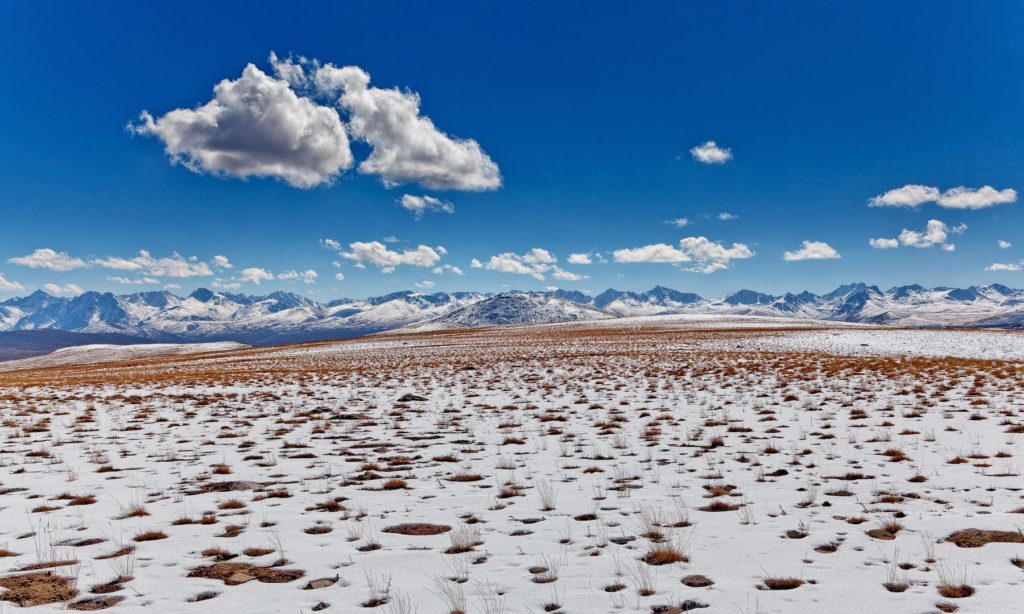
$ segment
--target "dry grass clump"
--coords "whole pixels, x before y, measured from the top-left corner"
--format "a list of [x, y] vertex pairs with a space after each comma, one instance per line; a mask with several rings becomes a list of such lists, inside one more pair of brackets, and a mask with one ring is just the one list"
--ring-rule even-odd
[[769, 590], [791, 590], [799, 587], [805, 582], [801, 579], [792, 577], [765, 577], [763, 580], [763, 586]]
[[689, 562], [689, 557], [680, 548], [675, 545], [669, 544], [653, 544], [644, 556], [642, 560], [649, 565], [659, 566], [668, 564]]
[[43, 572], [4, 577], [0, 578], [0, 587], [6, 589], [0, 596], [0, 601], [12, 602], [20, 607], [31, 607], [70, 600], [78, 595], [78, 590], [73, 587], [72, 579], [55, 575], [50, 572]]
[[417, 536], [423, 536], [436, 535], [446, 533], [451, 530], [450, 526], [425, 523], [406, 523], [387, 527], [383, 529], [383, 533]]
[[1020, 531], [1010, 531], [986, 530], [971, 528], [955, 532], [946, 537], [945, 541], [952, 543], [961, 548], [976, 548], [981, 547], [989, 543], [1020, 543], [1024, 544], [1024, 532]]
[[254, 580], [265, 583], [287, 583], [302, 577], [306, 572], [299, 570], [257, 566], [245, 563], [220, 562], [207, 566], [203, 566], [192, 569], [186, 577], [208, 578], [222, 581], [229, 586], [239, 585]]
[[167, 538], [167, 534], [159, 530], [147, 530], [149, 531], [144, 531], [137, 534], [133, 537], [133, 541], [140, 542], [152, 541], [165, 539]]

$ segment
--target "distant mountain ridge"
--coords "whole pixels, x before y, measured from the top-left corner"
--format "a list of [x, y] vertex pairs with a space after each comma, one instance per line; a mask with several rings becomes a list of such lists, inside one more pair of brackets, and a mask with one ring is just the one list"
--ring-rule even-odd
[[89, 292], [73, 297], [56, 297], [41, 291], [0, 302], [0, 331], [54, 330], [84, 333], [113, 333], [162, 342], [236, 341], [253, 345], [356, 336], [435, 321], [455, 325], [476, 325], [590, 319], [623, 316], [678, 314], [722, 314], [767, 316], [929, 327], [956, 327], [969, 326], [1024, 328], [1024, 291], [997, 284], [964, 288], [901, 286], [884, 290], [862, 283], [850, 283], [820, 295], [807, 292], [773, 295], [745, 289], [716, 299], [659, 286], [644, 292], [608, 290], [594, 296], [572, 290], [527, 293], [511, 292], [496, 295], [474, 292], [423, 293], [406, 291], [375, 297], [318, 302], [298, 294], [280, 291], [261, 296], [227, 293], [201, 288], [184, 297], [164, 291], [123, 294]]

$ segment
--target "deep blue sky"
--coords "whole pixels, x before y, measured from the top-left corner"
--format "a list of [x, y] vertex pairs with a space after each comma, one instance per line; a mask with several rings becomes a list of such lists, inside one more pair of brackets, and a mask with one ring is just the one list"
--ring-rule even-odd
[[[176, 253], [206, 261], [223, 254], [236, 268], [216, 275], [225, 284], [246, 267], [319, 272], [317, 284], [278, 280], [241, 286], [248, 294], [282, 288], [328, 297], [379, 294], [431, 280], [438, 290], [564, 287], [588, 290], [649, 288], [657, 283], [710, 296], [746, 287], [765, 291], [826, 290], [853, 279], [878, 284], [966, 285], [994, 281], [1024, 287], [1024, 272], [986, 272], [991, 263], [1019, 263], [1024, 245], [1020, 202], [967, 211], [924, 204], [917, 209], [868, 207], [870, 197], [909, 184], [1023, 189], [1024, 5], [1012, 2], [968, 3], [677, 2], [628, 4], [592, 2], [436, 3], [413, 2], [279, 3], [74, 3], [33, 1], [0, 4], [0, 275], [30, 291], [47, 283], [125, 292], [177, 284], [185, 291], [211, 284], [213, 277], [159, 278], [157, 284], [122, 286], [107, 278], [134, 274], [93, 265], [62, 273], [8, 262], [43, 247], [84, 259], [134, 256], [141, 248], [160, 258]], [[407, 88], [421, 95], [422, 111], [451, 136], [476, 139], [501, 170], [502, 188], [483, 192], [432, 190], [413, 183], [391, 188], [351, 168], [330, 186], [301, 190], [274, 179], [225, 179], [170, 164], [159, 139], [129, 134], [124, 127], [145, 109], [156, 115], [209, 102], [216, 82], [238, 78], [249, 62], [270, 73], [270, 51], [363, 68], [376, 86]], [[692, 237], [746, 245], [757, 254], [710, 275], [667, 264], [613, 262], [612, 251]], [[442, 262], [462, 268], [464, 277], [413, 266], [357, 269], [319, 244], [326, 237], [346, 244], [390, 237], [398, 251], [422, 244], [447, 248]], [[558, 266], [590, 279], [572, 282], [471, 268], [470, 260], [543, 247], [559, 258]], [[968, 229], [951, 239], [957, 250], [869, 247], [869, 238], [897, 236], [902, 229], [922, 231], [931, 218]], [[455, 214], [431, 213], [419, 220], [395, 203], [403, 194], [432, 195], [455, 204]], [[788, 262], [782, 257], [806, 240], [827, 242], [842, 259]], [[688, 150], [710, 138], [735, 155], [723, 165], [699, 164]], [[570, 252], [603, 252], [607, 264], [569, 265]], [[365, 143], [353, 144], [357, 164], [369, 154]], [[681, 229], [663, 223], [681, 216], [693, 223]], [[724, 210], [739, 217], [728, 222], [714, 218]]]

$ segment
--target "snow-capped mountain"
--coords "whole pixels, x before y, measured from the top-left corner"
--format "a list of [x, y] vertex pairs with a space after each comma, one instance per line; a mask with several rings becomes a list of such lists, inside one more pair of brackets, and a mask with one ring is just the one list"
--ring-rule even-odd
[[918, 285], [895, 287], [886, 291], [859, 282], [841, 286], [829, 293], [818, 295], [808, 292], [776, 296], [744, 289], [715, 300], [659, 288], [640, 294], [609, 290], [583, 303], [625, 316], [679, 313], [775, 316], [920, 327], [979, 326], [995, 326], [1007, 328], [1024, 328], [1024, 290], [1015, 290], [999, 284], [965, 288], [939, 288], [927, 289]]
[[458, 309], [435, 320], [435, 322], [468, 326], [484, 326], [518, 324], [552, 323], [615, 318], [614, 314], [578, 302], [555, 296], [549, 293], [511, 293], [494, 296]]
[[482, 325], [571, 321], [604, 317], [688, 313], [774, 316], [909, 326], [974, 326], [1024, 328], [1024, 292], [998, 284], [965, 288], [925, 288], [916, 284], [884, 290], [856, 282], [821, 295], [805, 292], [775, 296], [745, 289], [719, 298], [708, 298], [659, 286], [645, 292], [609, 290], [593, 296], [577, 291], [558, 290], [554, 292], [489, 294], [471, 292], [435, 293], [400, 292], [377, 297], [319, 302], [289, 292], [276, 292], [260, 297], [199, 289], [184, 298], [169, 292], [142, 292], [123, 295], [89, 292], [71, 298], [55, 297], [42, 291], [0, 302], [0, 330], [56, 330], [86, 333], [117, 333], [162, 342], [205, 341], [232, 341], [260, 344], [356, 336], [435, 321], [445, 324]]

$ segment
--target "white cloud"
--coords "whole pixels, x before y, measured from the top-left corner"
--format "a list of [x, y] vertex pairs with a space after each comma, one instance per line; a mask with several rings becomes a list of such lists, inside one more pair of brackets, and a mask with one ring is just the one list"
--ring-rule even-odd
[[178, 284], [173, 283], [169, 283], [162, 286], [166, 290], [176, 290], [181, 289], [182, 286]]
[[226, 282], [219, 279], [214, 279], [212, 283], [213, 288], [222, 290], [235, 291], [241, 288], [241, 283], [236, 281]]
[[704, 237], [689, 237], [681, 240], [680, 244], [683, 250], [691, 256], [697, 265], [688, 269], [695, 272], [710, 273], [730, 267], [732, 260], [753, 258], [754, 253], [747, 245], [739, 243], [733, 243], [732, 247], [726, 248], [723, 244], [713, 242]]
[[899, 242], [897, 239], [885, 238], [873, 238], [869, 240], [869, 244], [876, 249], [894, 249], [899, 247]]
[[574, 273], [556, 267], [556, 269], [552, 275], [556, 279], [564, 281], [581, 281], [589, 278], [589, 276]]
[[730, 221], [736, 219], [738, 219], [738, 215], [727, 212], [721, 212], [716, 216], [718, 220], [723, 221]]
[[424, 281], [413, 284], [418, 288], [425, 289], [431, 289], [436, 285], [434, 281], [426, 280]]
[[708, 140], [700, 145], [691, 148], [690, 153], [695, 161], [705, 164], [723, 164], [732, 159], [733, 155], [731, 149], [718, 146], [716, 142], [712, 140]]
[[1017, 191], [1010, 188], [998, 190], [990, 186], [986, 185], [977, 189], [962, 187], [958, 187], [947, 190], [938, 198], [937, 203], [942, 207], [954, 209], [980, 209], [1001, 204], [1009, 204], [1017, 201]]
[[258, 285], [263, 281], [271, 281], [275, 278], [270, 271], [266, 269], [255, 267], [252, 267], [241, 270], [241, 278], [242, 281]]
[[994, 272], [1012, 272], [1021, 271], [1022, 269], [1021, 265], [1014, 263], [993, 263], [985, 268], [985, 271]]
[[567, 261], [569, 264], [580, 265], [588, 265], [592, 264], [592, 260], [590, 254], [582, 253], [573, 253], [568, 256]]
[[492, 256], [485, 265], [475, 258], [471, 262], [471, 268], [482, 268], [499, 272], [529, 276], [539, 281], [543, 281], [548, 273], [558, 279], [566, 281], [580, 281], [589, 277], [564, 270], [556, 264], [558, 259], [546, 249], [540, 248], [534, 248], [523, 254], [518, 254], [507, 252]]
[[395, 266], [408, 265], [422, 267], [433, 267], [440, 261], [441, 255], [435, 249], [421, 244], [414, 250], [405, 250], [401, 252], [391, 250], [385, 245], [377, 240], [371, 242], [354, 242], [349, 244], [350, 252], [338, 252], [341, 257], [354, 261], [359, 265], [372, 264], [380, 268], [385, 272], [393, 271]]
[[76, 296], [81, 294], [84, 292], [82, 288], [75, 284], [70, 283], [63, 286], [53, 283], [48, 283], [43, 285], [43, 289], [52, 295], [57, 295]]
[[93, 259], [92, 263], [101, 267], [114, 270], [144, 272], [150, 276], [161, 277], [186, 278], [190, 277], [211, 276], [213, 272], [208, 264], [200, 261], [195, 257], [186, 258], [174, 252], [171, 257], [155, 258], [146, 250], [140, 250], [138, 254], [131, 258], [113, 257]]
[[421, 219], [425, 213], [432, 212], [441, 212], [450, 214], [454, 213], [454, 206], [449, 202], [428, 195], [418, 196], [408, 194], [404, 194], [399, 200], [400, 205], [405, 209], [412, 212], [417, 219]]
[[339, 272], [334, 275], [335, 280], [340, 281], [338, 282], [343, 281], [345, 280], [345, 276], [343, 273]]
[[9, 258], [8, 262], [18, 265], [36, 269], [45, 269], [56, 272], [64, 272], [83, 268], [87, 266], [86, 262], [80, 258], [70, 256], [67, 252], [58, 252], [49, 248], [40, 248], [25, 256]]
[[224, 80], [215, 86], [213, 99], [193, 109], [174, 109], [156, 120], [146, 110], [141, 114], [139, 123], [129, 126], [134, 133], [157, 136], [162, 142], [173, 163], [183, 165], [194, 172], [242, 178], [254, 177], [271, 177], [280, 179], [297, 188], [308, 188], [331, 182], [353, 162], [346, 131], [336, 110], [296, 94], [284, 80], [271, 77], [250, 63], [236, 81]]
[[454, 138], [439, 130], [429, 117], [420, 114], [420, 96], [413, 91], [370, 87], [370, 74], [356, 66], [339, 67], [314, 60], [283, 60], [271, 55], [271, 61], [279, 77], [286, 79], [296, 87], [315, 90], [319, 95], [337, 97], [337, 105], [348, 114], [348, 131], [355, 138], [368, 143], [372, 149], [370, 156], [358, 166], [360, 173], [379, 175], [386, 185], [416, 182], [429, 188], [479, 191], [497, 189], [502, 183], [499, 168], [474, 140]]
[[1017, 191], [1010, 188], [998, 190], [988, 185], [976, 189], [960, 186], [941, 192], [938, 188], [916, 184], [909, 184], [899, 188], [890, 190], [869, 200], [869, 206], [876, 207], [886, 206], [915, 208], [927, 202], [935, 202], [941, 207], [953, 209], [981, 209], [996, 205], [1017, 202]]
[[928, 220], [924, 231], [918, 231], [903, 229], [896, 239], [883, 238], [871, 239], [869, 242], [871, 246], [877, 249], [891, 249], [902, 246], [926, 249], [938, 245], [943, 251], [955, 251], [955, 245], [947, 241], [950, 235], [961, 234], [967, 230], [966, 224], [960, 224], [951, 228], [941, 220]]
[[682, 228], [687, 226], [691, 224], [690, 219], [683, 217], [665, 221], [665, 224], [670, 225], [677, 228]]
[[612, 253], [616, 262], [629, 263], [665, 263], [678, 264], [691, 262], [695, 264], [685, 269], [692, 272], [711, 273], [730, 267], [733, 260], [753, 258], [754, 253], [747, 245], [740, 243], [733, 243], [731, 247], [726, 247], [722, 244], [714, 242], [704, 237], [687, 237], [679, 241], [679, 248], [665, 244], [653, 244], [637, 248], [616, 250]]
[[444, 265], [436, 267], [431, 271], [435, 274], [442, 274], [447, 271], [458, 276], [464, 276], [464, 271], [460, 268], [456, 266], [448, 264], [444, 264]]
[[929, 220], [923, 232], [904, 229], [898, 237], [900, 245], [919, 248], [927, 248], [938, 245], [947, 251], [952, 251], [956, 247], [946, 242], [950, 234], [962, 234], [966, 229], [966, 225], [962, 224], [951, 228], [946, 224], [938, 220]]
[[159, 280], [151, 277], [129, 278], [122, 276], [107, 276], [107, 281], [124, 285], [160, 284]]
[[613, 252], [614, 261], [622, 263], [678, 263], [691, 261], [690, 256], [681, 250], [667, 244], [659, 243], [636, 248], [620, 249]]
[[936, 201], [940, 196], [939, 188], [915, 184], [908, 184], [902, 187], [890, 190], [869, 200], [869, 207], [916, 207], [924, 203]]
[[1007, 249], [1013, 246], [1009, 241], [1002, 240], [998, 240], [997, 244], [1000, 249]]
[[212, 265], [217, 268], [224, 270], [234, 268], [227, 257], [220, 255], [215, 255], [212, 261]]
[[301, 272], [294, 270], [290, 270], [277, 275], [277, 280], [296, 280], [301, 279], [306, 284], [314, 284], [319, 275], [313, 270], [308, 270]]
[[15, 281], [8, 280], [1, 272], [0, 275], [0, 292], [15, 292], [22, 291], [26, 288], [21, 284]]
[[818, 260], [837, 259], [841, 258], [840, 254], [826, 242], [808, 241], [804, 240], [799, 250], [784, 252], [783, 260], [790, 261]]
[[333, 239], [321, 239], [320, 243], [324, 247], [333, 251], [340, 251], [342, 248], [341, 244], [337, 241]]

